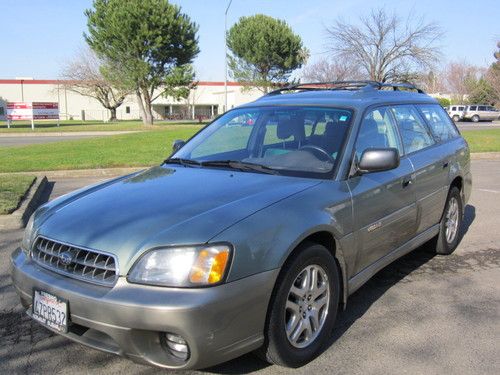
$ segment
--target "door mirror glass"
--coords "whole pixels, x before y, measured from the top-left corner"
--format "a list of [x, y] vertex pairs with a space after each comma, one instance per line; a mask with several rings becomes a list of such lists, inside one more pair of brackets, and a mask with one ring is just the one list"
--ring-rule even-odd
[[384, 171], [394, 169], [398, 167], [400, 162], [399, 151], [395, 148], [370, 148], [365, 150], [362, 154], [357, 167], [359, 173], [363, 174], [367, 173]]
[[177, 152], [178, 150], [184, 146], [186, 142], [183, 140], [175, 140], [173, 143], [172, 147], [173, 153]]

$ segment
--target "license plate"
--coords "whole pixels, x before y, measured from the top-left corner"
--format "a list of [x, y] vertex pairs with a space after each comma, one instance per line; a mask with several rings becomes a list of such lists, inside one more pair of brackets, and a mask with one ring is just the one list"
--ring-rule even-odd
[[32, 313], [32, 317], [37, 321], [48, 327], [53, 329], [59, 332], [66, 333], [68, 326], [68, 303], [56, 296], [44, 291], [34, 290], [33, 296]]

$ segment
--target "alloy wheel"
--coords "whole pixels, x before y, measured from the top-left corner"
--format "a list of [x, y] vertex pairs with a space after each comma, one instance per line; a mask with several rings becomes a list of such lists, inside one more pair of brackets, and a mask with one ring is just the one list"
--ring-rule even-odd
[[445, 216], [445, 234], [447, 243], [451, 244], [455, 239], [458, 231], [459, 223], [459, 205], [457, 199], [454, 197], [452, 197], [449, 202], [448, 209]]
[[307, 265], [298, 275], [295, 279], [289, 291], [285, 307], [285, 330], [289, 343], [293, 346], [300, 349], [309, 346], [317, 338], [323, 327], [327, 317], [330, 298], [330, 287], [327, 275], [323, 268], [318, 265]]

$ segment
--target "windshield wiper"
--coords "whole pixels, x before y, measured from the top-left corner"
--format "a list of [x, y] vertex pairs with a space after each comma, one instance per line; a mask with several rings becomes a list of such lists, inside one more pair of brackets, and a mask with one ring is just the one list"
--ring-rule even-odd
[[166, 163], [173, 164], [179, 164], [185, 166], [194, 166], [192, 165], [200, 166], [201, 164], [200, 162], [195, 160], [182, 158], [169, 158], [163, 161], [165, 162], [162, 163], [168, 164]]
[[205, 161], [200, 163], [201, 166], [216, 167], [222, 167], [240, 170], [241, 171], [253, 171], [261, 173], [274, 174], [279, 174], [275, 169], [259, 164], [234, 160], [214, 160], [212, 161]]

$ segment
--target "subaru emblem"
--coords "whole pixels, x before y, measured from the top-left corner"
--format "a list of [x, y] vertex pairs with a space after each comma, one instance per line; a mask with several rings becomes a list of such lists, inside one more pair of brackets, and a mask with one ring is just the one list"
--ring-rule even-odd
[[62, 264], [66, 266], [70, 265], [73, 261], [73, 256], [71, 252], [67, 251], [59, 255], [59, 260]]

